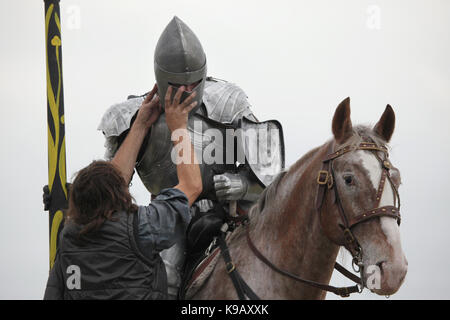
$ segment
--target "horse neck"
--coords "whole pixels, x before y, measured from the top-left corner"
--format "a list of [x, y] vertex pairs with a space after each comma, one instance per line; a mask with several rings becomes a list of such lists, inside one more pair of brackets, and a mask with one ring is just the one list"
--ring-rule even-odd
[[[315, 200], [318, 188], [316, 180], [317, 174], [322, 165], [322, 160], [325, 156], [329, 147], [328, 143], [321, 147], [314, 149], [296, 162], [288, 171], [280, 182], [276, 195], [266, 206], [253, 226], [251, 235], [255, 243], [274, 264], [283, 269], [306, 279], [326, 284], [329, 283], [339, 247], [331, 242], [323, 233], [320, 220], [320, 216], [315, 206]], [[324, 292], [320, 290], [289, 280], [285, 285], [290, 293], [287, 298], [297, 299], [304, 298], [311, 299], [324, 298]]]

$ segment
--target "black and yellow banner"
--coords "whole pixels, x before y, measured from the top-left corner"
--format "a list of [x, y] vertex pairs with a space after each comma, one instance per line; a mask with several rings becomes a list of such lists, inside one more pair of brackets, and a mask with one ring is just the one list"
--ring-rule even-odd
[[64, 111], [61, 40], [61, 28], [59, 4], [59, 0], [44, 0], [45, 6], [46, 57], [47, 100], [48, 143], [48, 183], [51, 199], [49, 211], [50, 265], [50, 270], [53, 266], [57, 248], [58, 235], [63, 223], [63, 209], [67, 208], [68, 192], [66, 188], [66, 171]]

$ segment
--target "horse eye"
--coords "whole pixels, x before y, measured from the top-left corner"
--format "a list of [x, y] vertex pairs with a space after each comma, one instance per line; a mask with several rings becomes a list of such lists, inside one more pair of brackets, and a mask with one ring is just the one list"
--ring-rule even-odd
[[352, 175], [347, 174], [343, 176], [344, 180], [347, 186], [348, 185], [354, 185], [354, 180]]

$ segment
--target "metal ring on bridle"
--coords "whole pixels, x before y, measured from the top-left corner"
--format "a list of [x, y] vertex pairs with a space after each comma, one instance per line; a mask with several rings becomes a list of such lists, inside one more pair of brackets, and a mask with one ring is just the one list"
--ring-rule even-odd
[[362, 262], [362, 250], [360, 246], [358, 244], [358, 247], [356, 249], [357, 252], [355, 256], [353, 257], [352, 262], [352, 267], [355, 272], [358, 273], [362, 272], [363, 263]]
[[353, 260], [352, 258], [352, 267], [355, 273], [360, 273], [361, 269], [361, 262], [355, 261], [355, 257]]

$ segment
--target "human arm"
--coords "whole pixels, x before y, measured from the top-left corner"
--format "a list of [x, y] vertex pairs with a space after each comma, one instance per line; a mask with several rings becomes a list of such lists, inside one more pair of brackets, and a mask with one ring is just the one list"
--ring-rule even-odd
[[191, 219], [190, 211], [187, 197], [179, 189], [170, 188], [162, 190], [158, 196], [147, 206], [140, 206], [138, 212], [138, 229], [139, 243], [143, 250], [160, 251], [168, 248], [175, 244], [179, 238], [184, 236], [187, 228]]
[[185, 87], [181, 86], [177, 91], [172, 101], [172, 87], [170, 86], [167, 91], [165, 99], [165, 105], [166, 121], [169, 129], [172, 133], [172, 140], [174, 143], [174, 149], [172, 155], [172, 160], [176, 163], [178, 180], [179, 182], [174, 188], [181, 190], [188, 198], [189, 205], [190, 207], [202, 191], [202, 181], [199, 166], [187, 127], [188, 113], [195, 107], [197, 103], [192, 101], [196, 94], [196, 91], [189, 95], [184, 101], [180, 103], [180, 99]]
[[128, 185], [130, 183], [136, 162], [140, 147], [151, 126], [158, 118], [161, 112], [161, 108], [159, 102], [159, 97], [155, 95], [157, 91], [156, 84], [154, 87], [146, 97], [139, 110], [135, 121], [125, 139], [119, 148], [111, 162], [114, 165], [120, 170], [123, 177], [127, 184]]

